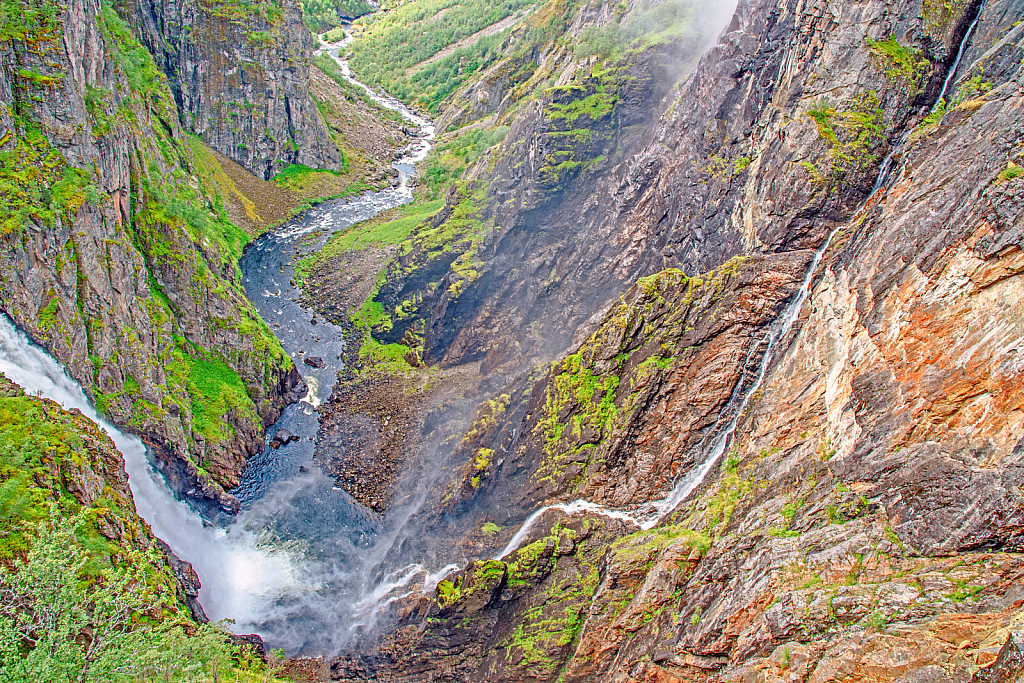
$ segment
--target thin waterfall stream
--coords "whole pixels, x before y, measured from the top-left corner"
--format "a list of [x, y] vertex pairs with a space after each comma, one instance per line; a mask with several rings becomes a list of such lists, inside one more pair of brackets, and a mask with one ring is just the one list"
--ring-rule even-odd
[[[323, 204], [252, 242], [240, 262], [246, 293], [304, 375], [310, 392], [302, 402], [289, 406], [268, 434], [283, 428], [300, 437], [298, 441], [253, 457], [234, 493], [242, 504], [242, 511], [227, 523], [213, 525], [172, 494], [139, 440], [104, 422], [79, 387], [52, 358], [0, 315], [0, 370], [30, 392], [79, 410], [106, 431], [124, 456], [138, 512], [181, 558], [191, 562], [203, 583], [200, 600], [212, 620], [233, 619], [237, 633], [255, 632], [290, 655], [338, 652], [373, 623], [379, 611], [390, 603], [415, 591], [430, 590], [459, 564], [433, 568], [417, 562], [395, 567], [394, 556], [406, 524], [422, 505], [427, 487], [381, 518], [357, 503], [312, 461], [320, 418], [315, 408], [332, 393], [346, 348], [345, 331], [302, 307], [293, 264], [321, 249], [331, 234], [413, 199], [410, 183], [416, 165], [429, 154], [436, 132], [432, 122], [385, 93], [379, 93], [354, 78], [342, 53], [352, 37], [348, 33], [342, 42], [320, 45], [338, 63], [345, 78], [362, 89], [379, 105], [397, 112], [418, 130], [405, 156], [394, 164], [400, 176], [396, 187]], [[610, 509], [585, 500], [547, 505], [530, 514], [495, 559], [517, 550], [547, 511], [558, 510], [568, 515], [590, 513], [627, 521], [644, 530], [652, 528], [697, 488], [724, 456], [752, 397], [757, 393], [806, 302], [819, 267], [839, 228], [830, 233], [811, 259], [799, 289], [763, 337], [753, 343], [739, 379], [717, 423], [710, 430], [697, 465], [682, 473], [667, 496], [630, 511]], [[939, 101], [948, 91], [987, 1], [982, 1], [943, 86]], [[907, 136], [903, 137], [883, 163], [872, 194], [885, 184]], [[306, 366], [301, 360], [314, 356], [324, 360], [323, 367]], [[755, 371], [746, 370], [759, 353]]]
[[[723, 456], [751, 397], [758, 391], [773, 360], [779, 343], [787, 336], [810, 293], [812, 283], [821, 260], [840, 228], [835, 228], [816, 252], [809, 266], [802, 284], [795, 297], [763, 338], [752, 346], [743, 365], [743, 371], [718, 421], [708, 432], [713, 441], [700, 464], [683, 474], [665, 498], [650, 502], [635, 511], [614, 510], [582, 499], [569, 503], [557, 503], [539, 508], [529, 516], [502, 550], [493, 557], [499, 559], [516, 550], [545, 513], [551, 510], [559, 510], [568, 515], [591, 513], [631, 522], [643, 530], [652, 528], [683, 501], [706, 477]], [[973, 34], [981, 18], [988, 0], [982, 0], [963, 38], [932, 111], [941, 105], [955, 76]], [[881, 164], [875, 183], [864, 204], [885, 184], [912, 129], [908, 129]], [[754, 381], [747, 386], [747, 367], [754, 354], [766, 344]], [[724, 420], [728, 420], [724, 429], [720, 429]], [[856, 215], [861, 215], [864, 205]]]
[[[935, 113], [940, 107], [945, 106], [945, 97], [955, 77], [967, 48], [987, 4], [988, 0], [982, 0], [974, 17], [961, 41], [957, 54], [944, 80], [942, 88], [929, 113]], [[874, 195], [887, 181], [895, 164], [897, 156], [902, 153], [903, 148], [914, 130], [911, 126], [901, 136], [882, 162], [878, 176], [868, 196]]]

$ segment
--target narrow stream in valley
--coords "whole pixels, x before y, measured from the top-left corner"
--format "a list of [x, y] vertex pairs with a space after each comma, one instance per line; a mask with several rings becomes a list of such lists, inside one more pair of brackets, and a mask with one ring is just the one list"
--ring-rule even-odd
[[[255, 240], [245, 251], [240, 264], [248, 296], [294, 360], [310, 389], [302, 402], [289, 406], [267, 433], [270, 438], [283, 428], [299, 438], [276, 449], [267, 446], [264, 452], [251, 459], [234, 494], [242, 504], [240, 515], [220, 526], [209, 524], [185, 503], [176, 500], [160, 474], [155, 471], [141, 441], [107, 424], [96, 412], [80, 388], [46, 352], [36, 346], [5, 317], [0, 316], [0, 370], [31, 393], [79, 410], [102, 427], [123, 454], [138, 512], [181, 558], [193, 564], [202, 583], [200, 601], [211, 620], [232, 619], [235, 633], [259, 633], [270, 648], [283, 648], [289, 655], [334, 653], [372, 622], [380, 606], [399, 589], [430, 587], [453, 566], [434, 573], [417, 563], [388, 570], [384, 565], [404, 523], [414, 511], [411, 503], [382, 519], [352, 499], [312, 462], [319, 423], [316, 407], [331, 395], [345, 350], [344, 331], [298, 304], [301, 293], [294, 283], [294, 262], [319, 250], [333, 233], [413, 199], [410, 184], [415, 164], [427, 157], [434, 137], [433, 124], [390, 97], [376, 92], [352, 78], [346, 61], [338, 56], [347, 41], [322, 47], [339, 62], [345, 76], [381, 106], [396, 111], [417, 130], [404, 156], [394, 165], [399, 174], [398, 186], [348, 199], [331, 200]], [[302, 361], [317, 358], [312, 365]]]
[[[413, 199], [410, 184], [416, 164], [428, 156], [435, 135], [434, 124], [396, 100], [354, 80], [342, 52], [350, 39], [320, 47], [339, 63], [343, 75], [381, 106], [396, 111], [417, 130], [404, 157], [394, 164], [399, 173], [398, 186], [348, 199], [331, 200], [253, 241], [240, 261], [246, 293], [304, 376], [310, 390], [302, 402], [289, 406], [268, 433], [270, 438], [283, 428], [299, 438], [276, 449], [268, 446], [251, 460], [233, 494], [241, 501], [241, 513], [219, 526], [205, 521], [187, 505], [176, 500], [152, 466], [142, 442], [106, 424], [56, 362], [0, 315], [0, 370], [31, 392], [79, 410], [106, 430], [124, 456], [138, 511], [181, 558], [193, 564], [203, 584], [200, 600], [212, 620], [233, 619], [235, 633], [260, 633], [270, 648], [283, 648], [290, 655], [336, 653], [372, 623], [382, 603], [398, 594], [431, 587], [455, 566], [399, 565], [395, 550], [403, 538], [403, 527], [423, 499], [414, 496], [381, 518], [356, 502], [312, 461], [319, 425], [318, 405], [330, 397], [345, 357], [345, 331], [302, 306], [293, 268], [300, 259], [320, 251], [331, 234]], [[632, 511], [611, 510], [583, 500], [544, 507], [531, 514], [496, 558], [516, 550], [547, 510], [557, 509], [567, 514], [595, 513], [632, 522], [640, 529], [651, 528], [690, 494], [723, 457], [749, 400], [757, 391], [807, 299], [816, 272], [835, 232], [815, 252], [799, 290], [762, 339], [754, 344], [732, 396], [701, 449], [698, 465], [681, 475], [667, 497]], [[876, 189], [884, 184], [900, 149], [898, 144], [880, 170]], [[974, 28], [972, 24], [960, 48], [957, 64]]]

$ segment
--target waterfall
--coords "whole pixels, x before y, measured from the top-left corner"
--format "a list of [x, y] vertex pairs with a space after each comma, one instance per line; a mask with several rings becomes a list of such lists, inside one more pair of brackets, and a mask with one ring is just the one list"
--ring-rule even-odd
[[45, 351], [31, 343], [25, 334], [18, 331], [6, 316], [0, 315], [0, 371], [30, 394], [50, 399], [67, 409], [76, 409], [100, 427], [111, 439], [124, 458], [131, 491], [138, 513], [151, 527], [155, 535], [166, 542], [178, 556], [192, 564], [202, 582], [200, 600], [212, 620], [231, 618], [243, 623], [254, 618], [262, 600], [273, 599], [281, 590], [293, 588], [297, 580], [290, 558], [286, 554], [266, 552], [257, 545], [253, 537], [240, 528], [220, 529], [205, 525], [197, 512], [175, 498], [160, 474], [151, 466], [145, 446], [137, 437], [123, 433], [100, 416], [81, 389]]
[[[634, 514], [610, 509], [582, 500], [569, 504], [555, 504], [540, 508], [529, 516], [506, 546], [494, 559], [500, 559], [518, 548], [545, 512], [556, 508], [570, 515], [582, 512], [593, 512], [605, 516], [630, 521], [643, 530], [652, 528], [686, 498], [702, 482], [724, 454], [752, 395], [758, 391], [773, 360], [778, 343], [787, 336], [810, 293], [810, 287], [824, 253], [831, 244], [838, 229], [837, 227], [815, 253], [798, 293], [769, 333], [751, 349], [743, 366], [743, 372], [722, 415], [711, 431], [716, 436], [710, 450], [701, 463], [687, 472], [676, 484], [667, 497], [647, 504]], [[980, 20], [988, 0], [983, 0], [960, 45], [932, 112], [939, 106], [946, 94], [958, 69], [970, 40]], [[911, 133], [907, 130], [883, 162], [869, 197], [879, 190], [888, 178], [897, 156]], [[752, 356], [763, 344], [767, 345], [758, 367], [757, 375], [749, 388], [745, 388], [747, 365]], [[718, 431], [722, 418], [732, 415], [724, 431]]]
[[[977, 25], [980, 20], [988, 0], [982, 0], [977, 12], [964, 37], [961, 42], [955, 59], [948, 72], [938, 97], [933, 104], [931, 112], [935, 112], [943, 103], [946, 94], [954, 78]], [[881, 164], [879, 173], [870, 193], [869, 197], [879, 190], [889, 177], [897, 155], [902, 149], [914, 129], [908, 129], [901, 136]]]
[[[809, 295], [812, 282], [820, 262], [838, 231], [836, 227], [812, 258], [799, 290], [767, 335], [755, 344], [748, 353], [743, 372], [728, 403], [722, 411], [721, 416], [710, 432], [715, 435], [711, 448], [700, 464], [688, 471], [676, 484], [665, 498], [647, 504], [634, 513], [611, 509], [581, 499], [569, 504], [557, 504], [546, 506], [532, 513], [505, 547], [493, 559], [500, 559], [518, 548], [544, 513], [552, 509], [557, 509], [571, 515], [583, 512], [591, 512], [607, 517], [631, 522], [642, 530], [653, 528], [699, 485], [724, 454], [744, 412], [751, 398], [760, 388], [774, 357], [778, 345], [789, 333]], [[757, 373], [752, 383], [746, 387], [746, 367], [756, 350], [767, 345], [759, 363]], [[725, 429], [719, 430], [720, 425], [728, 418]]]
[[954, 61], [949, 70], [939, 95], [936, 101], [936, 106], [943, 100], [952, 82], [955, 77], [969, 42], [981, 18], [988, 0], [982, 0], [979, 6], [977, 13], [964, 36]]

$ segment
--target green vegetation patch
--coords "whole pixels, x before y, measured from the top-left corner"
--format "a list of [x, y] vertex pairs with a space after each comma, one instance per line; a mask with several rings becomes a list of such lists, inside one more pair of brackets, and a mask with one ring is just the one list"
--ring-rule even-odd
[[509, 130], [506, 125], [492, 128], [477, 128], [459, 131], [445, 136], [436, 146], [425, 162], [421, 181], [429, 190], [430, 196], [436, 198], [442, 196], [445, 189], [453, 182], [460, 180], [467, 169], [476, 163], [486, 152], [505, 139]]
[[211, 356], [205, 357], [199, 347], [188, 344], [174, 351], [175, 362], [172, 368], [175, 380], [184, 382], [191, 400], [192, 426], [207, 442], [216, 444], [226, 442], [233, 434], [233, 428], [228, 418], [232, 416], [243, 419], [257, 420], [255, 409], [246, 387], [237, 373], [221, 360]]
[[239, 23], [261, 22], [264, 20], [274, 26], [280, 25], [283, 21], [284, 9], [281, 0], [202, 0], [201, 3], [204, 8], [215, 16]]
[[969, 4], [971, 0], [922, 0], [922, 16], [926, 27], [933, 36], [944, 39], [946, 34]]
[[52, 225], [59, 217], [69, 221], [86, 202], [97, 203], [100, 199], [100, 194], [89, 171], [68, 166], [63, 156], [50, 146], [36, 123], [14, 115], [16, 140], [13, 148], [7, 151], [0, 151], [0, 231], [4, 234], [20, 233], [28, 223], [33, 222], [43, 225]]
[[321, 262], [344, 253], [374, 246], [395, 245], [402, 243], [417, 228], [443, 208], [444, 199], [404, 205], [396, 210], [397, 216], [390, 214], [388, 218], [377, 217], [357, 223], [346, 230], [331, 237], [321, 250], [319, 258]]
[[31, 41], [35, 43], [42, 41], [53, 41], [60, 38], [62, 26], [60, 20], [65, 5], [51, 0], [0, 0], [0, 43], [6, 43], [10, 41]]
[[[53, 505], [50, 518], [30, 527], [28, 549], [15, 562], [0, 567], [0, 669], [8, 681], [25, 681], [115, 683], [195, 683], [213, 681], [235, 683], [278, 680], [251, 649], [234, 647], [223, 625], [194, 624], [176, 602], [172, 580], [160, 550], [154, 545], [146, 551], [133, 548], [119, 548], [116, 553], [99, 550], [82, 538], [82, 530], [90, 525], [88, 512], [65, 516]], [[88, 567], [103, 564], [103, 572], [89, 573]]]
[[[365, 0], [300, 0], [302, 11], [303, 20], [309, 30], [315, 34], [340, 26], [343, 17], [351, 20], [373, 12], [373, 7]], [[332, 42], [342, 39], [338, 36]]]
[[[339, 86], [346, 100], [351, 103], [361, 102], [375, 112], [376, 116], [389, 119], [404, 124], [405, 120], [394, 110], [382, 107], [371, 99], [364, 90], [345, 78], [338, 63], [329, 55], [324, 53], [313, 56], [312, 64]], [[336, 36], [339, 40], [342, 36]]]
[[699, 33], [694, 22], [694, 16], [702, 10], [699, 3], [681, 3], [669, 2], [656, 4], [629, 14], [625, 21], [620, 10], [614, 20], [604, 25], [591, 26], [583, 31], [573, 46], [576, 55], [582, 57], [595, 56], [613, 57], [628, 49], [640, 49], [647, 46], [661, 44], [671, 41], [698, 37]]
[[905, 46], [893, 35], [881, 41], [867, 40], [868, 46], [871, 52], [874, 64], [883, 72], [890, 81], [900, 81], [907, 85], [916, 87], [930, 66], [930, 62], [924, 57], [920, 49], [910, 46]]
[[997, 177], [997, 182], [1001, 184], [1024, 177], [1024, 168], [1012, 162], [1008, 162], [1008, 166], [999, 173]]
[[873, 168], [880, 159], [875, 150], [884, 139], [883, 113], [876, 92], [865, 92], [851, 98], [843, 109], [838, 109], [824, 101], [818, 101], [805, 113], [815, 124], [821, 137], [827, 144], [827, 157], [830, 167], [828, 171], [822, 172], [810, 161], [801, 162], [816, 181], [831, 188], [838, 187], [850, 177]]
[[482, 37], [472, 45], [455, 50], [453, 54], [417, 69], [413, 68], [447, 48], [472, 35], [536, 4], [537, 0], [413, 0], [395, 6], [387, 12], [378, 13], [358, 20], [366, 30], [353, 44], [352, 68], [364, 82], [382, 88], [405, 101], [413, 101], [436, 113], [438, 105], [469, 77], [501, 56], [502, 35]]

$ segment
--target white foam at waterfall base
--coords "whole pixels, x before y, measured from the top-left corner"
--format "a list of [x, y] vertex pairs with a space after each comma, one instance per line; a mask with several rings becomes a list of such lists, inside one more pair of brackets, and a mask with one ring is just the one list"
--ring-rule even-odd
[[237, 524], [227, 529], [220, 529], [205, 525], [197, 513], [174, 497], [162, 477], [150, 464], [144, 444], [137, 438], [119, 431], [99, 416], [80, 388], [46, 352], [34, 345], [4, 316], [0, 315], [0, 371], [30, 394], [51, 399], [67, 409], [76, 409], [106, 432], [124, 457], [129, 483], [138, 513], [149, 523], [155, 535], [167, 543], [178, 556], [192, 564], [202, 583], [200, 600], [208, 616], [215, 621], [230, 618], [241, 624], [258, 622], [267, 605], [285, 593], [306, 590], [291, 556], [286, 552], [272, 552], [260, 546], [254, 537]]

